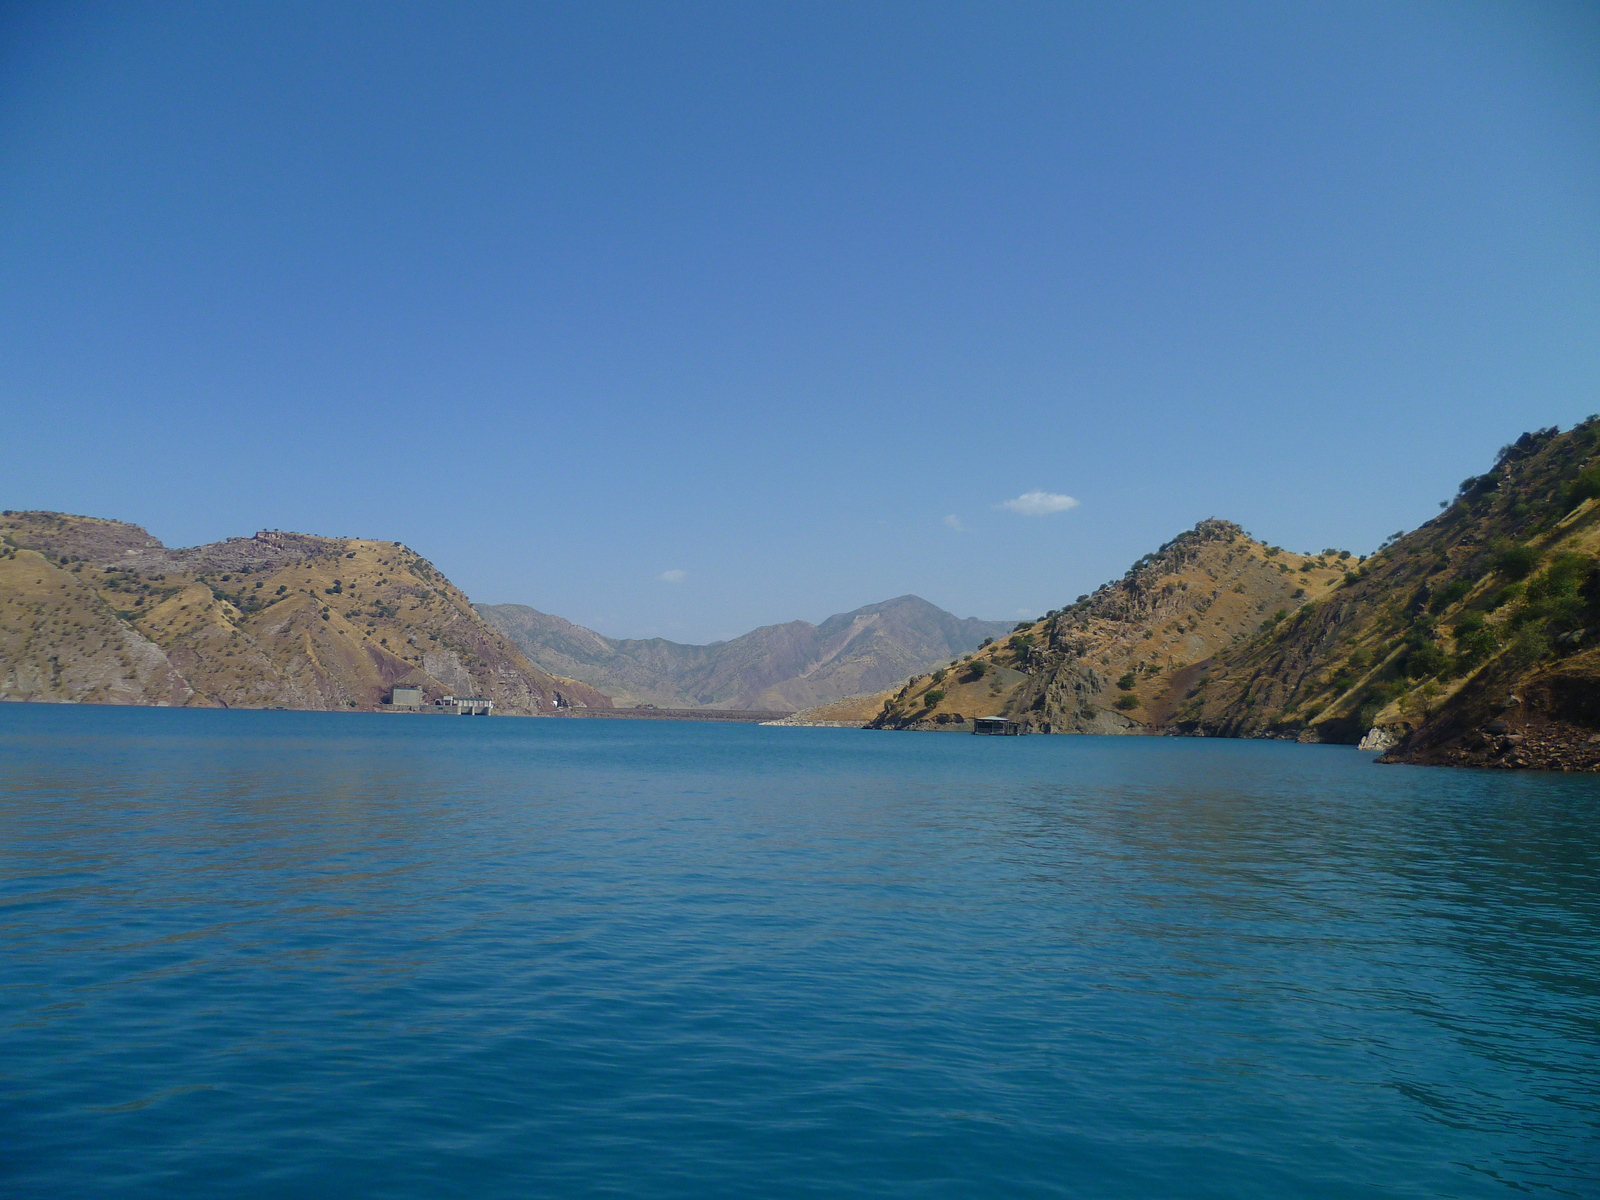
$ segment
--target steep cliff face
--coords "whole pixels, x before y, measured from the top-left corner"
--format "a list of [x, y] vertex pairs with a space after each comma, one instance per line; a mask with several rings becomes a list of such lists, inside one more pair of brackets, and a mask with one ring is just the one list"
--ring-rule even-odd
[[384, 701], [395, 684], [419, 685], [432, 698], [450, 692], [488, 696], [503, 712], [530, 714], [572, 704], [607, 706], [610, 700], [588, 686], [542, 672], [474, 612], [466, 597], [422, 558], [398, 543], [269, 532], [188, 549], [169, 549], [136, 525], [55, 513], [0, 513], [0, 699], [321, 709], [370, 709]]
[[958, 618], [915, 596], [905, 596], [833, 616], [817, 626], [801, 621], [759, 628], [731, 641], [688, 646], [660, 639], [614, 639], [522, 605], [483, 605], [477, 610], [544, 668], [584, 679], [626, 704], [647, 703], [683, 708], [796, 709], [886, 687], [962, 652], [1010, 627], [1002, 623]]
[[1253, 540], [1232, 522], [1206, 519], [1135, 564], [1124, 577], [1035, 622], [1019, 624], [1008, 637], [953, 665], [912, 681], [886, 701], [874, 728], [965, 729], [973, 716], [1007, 715], [1040, 729], [1066, 733], [1144, 733], [1164, 725], [1195, 664], [1295, 612], [1344, 577], [1339, 551], [1304, 557]]
[[1445, 512], [1368, 559], [1328, 596], [1249, 644], [1227, 648], [1206, 665], [1178, 700], [1173, 731], [1218, 736], [1271, 736], [1353, 743], [1375, 727], [1396, 744], [1385, 761], [1596, 769], [1600, 762], [1600, 682], [1600, 559], [1600, 421], [1592, 419], [1565, 434], [1543, 429], [1503, 448], [1490, 472], [1467, 480]]

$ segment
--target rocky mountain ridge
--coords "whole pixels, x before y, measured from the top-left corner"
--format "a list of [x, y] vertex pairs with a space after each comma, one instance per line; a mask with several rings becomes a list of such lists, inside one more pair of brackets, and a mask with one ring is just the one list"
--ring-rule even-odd
[[646, 703], [675, 708], [795, 709], [874, 691], [970, 649], [1009, 627], [1005, 623], [957, 618], [918, 597], [907, 595], [830, 617], [818, 626], [802, 620], [762, 627], [729, 641], [690, 646], [661, 639], [614, 639], [560, 618], [520, 605], [480, 605], [477, 612], [517, 643], [540, 667], [583, 680], [611, 694], [619, 705]]

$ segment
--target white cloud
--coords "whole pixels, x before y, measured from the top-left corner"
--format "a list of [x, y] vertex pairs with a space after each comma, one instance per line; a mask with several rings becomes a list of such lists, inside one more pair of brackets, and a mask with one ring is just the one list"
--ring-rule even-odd
[[943, 517], [943, 523], [952, 530], [956, 532], [963, 532], [966, 528], [957, 515], [951, 514]]
[[671, 569], [658, 574], [655, 578], [660, 581], [674, 584], [683, 582], [688, 577], [688, 571], [681, 569]]
[[1080, 502], [1074, 498], [1066, 495], [1034, 490], [1023, 494], [998, 506], [1026, 516], [1041, 516], [1071, 509], [1078, 506]]

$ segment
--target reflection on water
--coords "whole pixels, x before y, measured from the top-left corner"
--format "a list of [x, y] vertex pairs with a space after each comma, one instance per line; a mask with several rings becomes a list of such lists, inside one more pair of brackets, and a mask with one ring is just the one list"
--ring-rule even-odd
[[1378, 767], [1348, 748], [1158, 739], [994, 739], [636, 722], [481, 721], [0, 705], [0, 1034], [5, 1191], [18, 1196], [1005, 1196], [1142, 1197], [1600, 1195], [1600, 782], [1583, 778]]

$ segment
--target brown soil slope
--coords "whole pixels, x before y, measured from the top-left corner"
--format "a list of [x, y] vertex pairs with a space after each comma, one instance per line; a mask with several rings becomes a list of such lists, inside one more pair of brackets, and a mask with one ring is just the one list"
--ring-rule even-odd
[[419, 685], [431, 700], [447, 693], [488, 696], [503, 713], [532, 714], [571, 704], [608, 707], [610, 700], [586, 685], [545, 674], [475, 613], [464, 595], [418, 555], [397, 543], [272, 532], [186, 549], [168, 549], [137, 525], [54, 513], [0, 513], [0, 700], [372, 710], [399, 684]]
[[873, 724], [875, 728], [964, 729], [974, 716], [1007, 715], [1041, 731], [1068, 733], [1146, 733], [1162, 726], [1192, 677], [1192, 666], [1300, 609], [1343, 578], [1345, 561], [1332, 551], [1320, 556], [1301, 556], [1255, 541], [1230, 521], [1206, 520], [1139, 561], [1122, 578], [1037, 621], [1020, 624], [1010, 636], [945, 669], [914, 679], [888, 698]]

